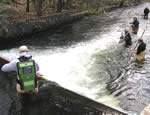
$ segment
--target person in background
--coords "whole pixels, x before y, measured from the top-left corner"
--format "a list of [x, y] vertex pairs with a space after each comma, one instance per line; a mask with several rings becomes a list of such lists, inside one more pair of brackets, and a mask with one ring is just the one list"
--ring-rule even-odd
[[127, 47], [131, 45], [132, 45], [132, 41], [131, 36], [127, 29], [123, 32], [125, 32], [125, 37], [124, 35], [125, 43], [126, 48]]
[[133, 50], [132, 53], [136, 54], [136, 61], [138, 64], [142, 64], [145, 58], [145, 55], [146, 45], [143, 41], [143, 39], [138, 39], [138, 43], [139, 45], [137, 49], [138, 50]]
[[148, 19], [148, 15], [150, 11], [149, 10], [147, 6], [144, 10], [144, 19]]
[[137, 34], [139, 27], [139, 22], [136, 16], [135, 18], [134, 16], [133, 21], [133, 22], [129, 23], [133, 25], [131, 25], [132, 27], [132, 32], [135, 34]]
[[39, 71], [39, 65], [33, 60], [31, 55], [28, 54], [29, 51], [27, 46], [20, 46], [19, 49], [19, 57], [13, 60], [9, 63], [2, 66], [1, 70], [4, 72], [8, 72], [15, 71], [17, 72], [16, 82], [17, 81], [16, 85], [16, 89], [19, 95], [30, 92], [37, 93], [38, 93], [37, 81], [36, 76], [36, 72]]

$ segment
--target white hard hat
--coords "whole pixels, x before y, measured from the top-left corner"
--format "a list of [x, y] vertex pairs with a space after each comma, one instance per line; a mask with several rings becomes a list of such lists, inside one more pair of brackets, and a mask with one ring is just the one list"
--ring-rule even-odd
[[29, 51], [27, 46], [24, 45], [19, 47], [19, 51], [20, 53], [23, 52], [28, 52]]

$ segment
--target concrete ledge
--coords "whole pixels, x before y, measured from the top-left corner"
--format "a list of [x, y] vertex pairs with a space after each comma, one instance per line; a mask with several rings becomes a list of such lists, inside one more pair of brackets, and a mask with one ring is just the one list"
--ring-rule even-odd
[[79, 13], [71, 15], [67, 13], [61, 14], [57, 15], [49, 16], [40, 17], [39, 19], [23, 20], [21, 19], [13, 20], [7, 16], [0, 16], [0, 37], [1, 39], [8, 38], [12, 38], [19, 37], [23, 36], [27, 34], [31, 34], [37, 32], [52, 28], [53, 27], [61, 25], [66, 23], [70, 23], [76, 20], [80, 19], [85, 16], [88, 12], [83, 12]]

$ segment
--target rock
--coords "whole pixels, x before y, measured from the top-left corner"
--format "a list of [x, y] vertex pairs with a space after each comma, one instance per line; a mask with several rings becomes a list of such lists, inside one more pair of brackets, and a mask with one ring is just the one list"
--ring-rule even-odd
[[20, 15], [16, 10], [9, 8], [0, 8], [0, 15], [5, 15], [9, 16]]
[[62, 25], [67, 23], [72, 22], [79, 19], [83, 17], [87, 12], [80, 13], [75, 15], [62, 14], [58, 14], [51, 16], [44, 16], [37, 19], [28, 19], [18, 18], [14, 19], [11, 17], [10, 17], [9, 13], [13, 12], [13, 16], [15, 15], [19, 16], [19, 14], [11, 9], [2, 10], [1, 8], [0, 12], [1, 16], [0, 14], [0, 40], [2, 40], [1, 42], [5, 40], [8, 40], [8, 38], [13, 39], [17, 38], [22, 37], [25, 35], [31, 34], [45, 30], [51, 28]]

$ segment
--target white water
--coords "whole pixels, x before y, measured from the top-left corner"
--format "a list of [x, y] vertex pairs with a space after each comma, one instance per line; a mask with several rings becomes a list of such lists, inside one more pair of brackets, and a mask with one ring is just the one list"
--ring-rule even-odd
[[[91, 87], [93, 86], [88, 87], [88, 83], [92, 82], [93, 80], [91, 76], [89, 77], [88, 75], [89, 71], [88, 71], [95, 59], [91, 56], [94, 54], [100, 51], [101, 50], [107, 49], [108, 46], [117, 42], [116, 36], [116, 34], [114, 38], [111, 34], [111, 38], [106, 37], [109, 35], [105, 35], [102, 36], [98, 35], [100, 36], [95, 36], [96, 39], [83, 43], [77, 44], [77, 45], [67, 49], [64, 52], [64, 49], [59, 49], [59, 51], [51, 53], [47, 53], [49, 52], [49, 50], [40, 52], [35, 54], [35, 57], [37, 61], [38, 61], [41, 68], [40, 72], [44, 74], [47, 79], [57, 82], [57, 83], [66, 88], [74, 91], [79, 93], [80, 94], [101, 102], [109, 104], [112, 106], [116, 106], [118, 104], [118, 100], [117, 102], [116, 99], [111, 96], [106, 96], [102, 98], [102, 97], [97, 98], [97, 94], [99, 89], [102, 88], [102, 90], [105, 86], [106, 85], [101, 83], [95, 87]], [[118, 33], [118, 39], [120, 35], [121, 34], [116, 32], [117, 35]], [[114, 103], [109, 103], [111, 102], [116, 102]]]
[[[94, 39], [83, 43], [80, 43], [74, 46], [65, 49], [61, 48], [57, 49], [49, 49], [43, 50], [37, 49], [34, 47], [30, 52], [33, 56], [35, 60], [39, 63], [40, 67], [40, 73], [44, 75], [48, 80], [54, 81], [66, 88], [76, 92], [80, 94], [100, 102], [116, 107], [118, 103], [117, 99], [112, 96], [108, 94], [104, 94], [106, 95], [102, 97], [98, 95], [100, 89], [105, 89], [105, 81], [102, 83], [97, 84], [99, 85], [89, 86], [89, 82], [90, 83], [94, 80], [92, 76], [88, 76], [89, 72], [89, 69], [93, 63], [95, 59], [92, 55], [102, 50], [103, 50], [107, 49], [110, 45], [114, 44], [118, 44], [119, 39], [120, 35], [120, 29], [121, 28], [117, 27], [116, 28], [109, 32], [102, 35], [97, 35], [92, 38]], [[17, 55], [18, 49], [14, 48], [15, 49], [1, 51], [2, 56], [11, 60], [12, 60], [12, 57], [16, 57]]]
[[[93, 55], [102, 50], [107, 49], [110, 45], [115, 44], [119, 45], [118, 44], [119, 38], [121, 33], [124, 29], [128, 27], [130, 21], [131, 22], [132, 21], [132, 17], [135, 16], [135, 12], [130, 11], [133, 9], [130, 9], [126, 10], [120, 14], [121, 19], [116, 24], [112, 25], [111, 26], [110, 30], [112, 30], [105, 33], [93, 36], [92, 37], [90, 41], [85, 42], [76, 44], [76, 45], [66, 48], [60, 48], [50, 49], [50, 47], [44, 50], [39, 49], [36, 47], [32, 47], [30, 51], [30, 52], [39, 64], [40, 66], [40, 73], [41, 73], [49, 80], [57, 82], [57, 83], [66, 88], [74, 91], [80, 94], [93, 99], [100, 102], [107, 104], [113, 107], [117, 107], [118, 109], [118, 105], [119, 101], [116, 98], [111, 95], [106, 92], [108, 91], [102, 91], [105, 89], [106, 81], [101, 82], [98, 84], [91, 85], [91, 82], [96, 80], [95, 76], [91, 74], [89, 70], [92, 66], [92, 65], [95, 61], [95, 57]], [[2, 56], [11, 60], [13, 58], [11, 57], [16, 57], [18, 52], [18, 49], [14, 48], [13, 49], [0, 51], [1, 55]], [[138, 34], [140, 37], [143, 30], [145, 27], [141, 26], [149, 22], [143, 21], [141, 21], [140, 24], [139, 34]], [[142, 11], [141, 9], [137, 9], [134, 11], [138, 12]], [[99, 95], [100, 91], [104, 93], [104, 95]], [[148, 36], [148, 32], [147, 34], [146, 32], [144, 36]], [[144, 5], [143, 8], [145, 7]], [[139, 18], [140, 20], [140, 15]]]

